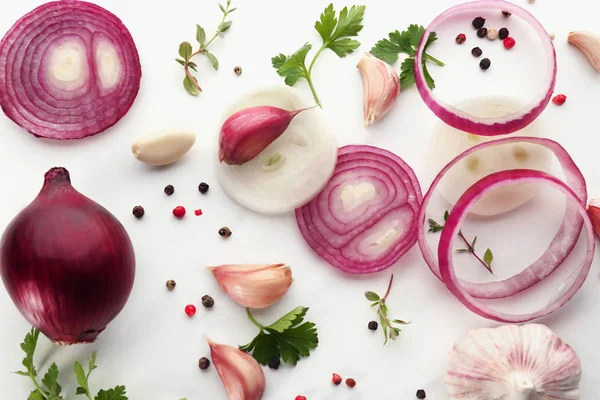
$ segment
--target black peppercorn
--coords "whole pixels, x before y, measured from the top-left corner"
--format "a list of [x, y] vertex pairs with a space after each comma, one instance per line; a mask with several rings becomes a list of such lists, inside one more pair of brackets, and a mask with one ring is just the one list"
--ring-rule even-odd
[[211, 296], [207, 295], [204, 295], [202, 298], [202, 303], [205, 308], [212, 308], [214, 305], [214, 300]]
[[141, 206], [135, 206], [133, 209], [133, 215], [137, 218], [139, 219], [143, 217], [145, 213], [145, 211], [143, 207]]
[[478, 29], [477, 34], [477, 35], [479, 38], [483, 38], [487, 36], [488, 31], [487, 28], [481, 27], [483, 28]]
[[421, 400], [426, 398], [426, 394], [424, 390], [423, 389], [419, 389], [416, 394], [416, 397]]
[[480, 57], [482, 55], [483, 51], [478, 47], [474, 47], [471, 51], [472, 55], [475, 57]]
[[205, 357], [201, 357], [199, 361], [199, 368], [202, 370], [206, 370], [210, 365], [210, 361]]
[[511, 13], [506, 11], [502, 11], [503, 16], [506, 17], [510, 17], [512, 14]]
[[239, 76], [242, 72], [242, 68], [240, 66], [236, 66], [234, 69], [234, 73]]
[[198, 187], [198, 190], [203, 194], [207, 193], [209, 189], [209, 185], [207, 183], [203, 182], [201, 182]]
[[506, 28], [501, 28], [499, 31], [499, 38], [503, 40], [509, 36], [509, 30]]
[[228, 227], [221, 227], [218, 232], [220, 236], [225, 237], [225, 238], [231, 236], [232, 232], [231, 231]]
[[481, 17], [476, 17], [472, 22], [472, 24], [475, 29], [479, 29], [483, 27], [485, 23], [486, 20], [485, 19]]
[[375, 321], [370, 321], [368, 324], [368, 329], [374, 331], [378, 329], [378, 323]]
[[488, 59], [490, 58], [483, 58], [480, 63], [480, 68], [483, 70], [487, 70], [491, 65], [491, 61]]
[[167, 185], [164, 189], [165, 194], [169, 195], [169, 196], [173, 194], [174, 193], [174, 189], [173, 185]]
[[278, 358], [273, 358], [268, 364], [269, 368], [272, 369], [276, 370], [279, 368], [280, 364], [280, 359]]
[[169, 280], [166, 282], [166, 286], [170, 291], [174, 290], [176, 286], [176, 282], [173, 280]]

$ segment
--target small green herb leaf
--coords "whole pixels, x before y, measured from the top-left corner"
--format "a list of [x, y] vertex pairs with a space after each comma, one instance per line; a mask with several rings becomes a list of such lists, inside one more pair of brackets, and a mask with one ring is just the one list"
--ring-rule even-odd
[[207, 51], [205, 53], [207, 57], [210, 61], [212, 65], [215, 70], [218, 70], [219, 64], [218, 60], [215, 55]]
[[471, 244], [471, 247], [474, 251], [476, 243], [477, 239], [477, 236], [475, 236]]
[[206, 39], [206, 33], [204, 29], [198, 24], [195, 26], [197, 27], [196, 32], [196, 39], [198, 42], [201, 48], [204, 47]]
[[376, 293], [371, 291], [367, 291], [366, 293], [365, 291], [365, 297], [370, 301], [378, 301], [380, 300], [380, 296]]
[[225, 21], [227, 22], [223, 22], [219, 27], [218, 30], [223, 33], [227, 31], [231, 27], [232, 23], [231, 21]]
[[446, 222], [448, 220], [449, 214], [448, 210], [446, 210], [444, 214], [444, 221]]
[[457, 253], [469, 253], [472, 251], [468, 249], [458, 249], [454, 251]]
[[[183, 84], [184, 87], [189, 94], [194, 96], [198, 96], [200, 92], [197, 87], [190, 79], [187, 75], [184, 79]], [[193, 79], [197, 82], [196, 78], [192, 76], [192, 80]]]
[[176, 59], [174, 60], [183, 66], [185, 66], [185, 61], [181, 59]]
[[45, 397], [38, 391], [36, 390], [31, 392], [28, 398], [28, 400], [45, 400]]
[[179, 54], [184, 60], [188, 60], [190, 57], [192, 53], [192, 47], [190, 43], [188, 42], [182, 42], [179, 47]]
[[126, 390], [124, 386], [118, 386], [113, 389], [106, 390], [100, 390], [94, 400], [129, 400], [126, 396]]
[[189, 62], [188, 63], [188, 67], [193, 70], [197, 72], [197, 67], [196, 63], [195, 63], [191, 61]]
[[428, 218], [429, 230], [427, 231], [434, 233], [441, 231], [443, 229], [443, 225], [439, 225], [436, 221], [430, 218], [429, 220]]
[[77, 389], [77, 394], [86, 394], [89, 398], [90, 394], [88, 384], [88, 378], [80, 362], [76, 361], [74, 364], [74, 370], [76, 377], [77, 382], [79, 386]]
[[492, 251], [488, 248], [484, 254], [484, 261], [491, 269], [491, 265], [493, 260], [493, 256]]
[[62, 390], [61, 386], [58, 383], [58, 379], [59, 371], [56, 363], [53, 363], [48, 370], [44, 376], [42, 380], [43, 385], [45, 386], [48, 391], [50, 398], [55, 398], [59, 395]]
[[224, 6], [223, 5], [219, 3], [219, 7], [223, 13], [226, 13], [226, 10]]

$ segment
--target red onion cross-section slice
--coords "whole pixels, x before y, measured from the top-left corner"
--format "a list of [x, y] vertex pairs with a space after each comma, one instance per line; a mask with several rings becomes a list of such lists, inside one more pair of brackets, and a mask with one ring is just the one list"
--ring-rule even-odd
[[376, 272], [390, 267], [415, 244], [417, 237], [417, 214], [422, 198], [420, 187], [417, 179], [411, 168], [395, 154], [377, 147], [362, 145], [343, 146], [339, 151], [337, 164], [333, 176], [320, 194], [308, 204], [296, 210], [297, 223], [303, 236], [312, 249], [320, 256], [335, 267], [346, 272], [360, 274]]
[[0, 42], [0, 105], [6, 115], [35, 136], [63, 140], [84, 138], [103, 131], [116, 123], [127, 113], [138, 93], [142, 73], [138, 53], [130, 32], [116, 16], [99, 6], [83, 1], [64, 0], [50, 2], [35, 9], [17, 21]]

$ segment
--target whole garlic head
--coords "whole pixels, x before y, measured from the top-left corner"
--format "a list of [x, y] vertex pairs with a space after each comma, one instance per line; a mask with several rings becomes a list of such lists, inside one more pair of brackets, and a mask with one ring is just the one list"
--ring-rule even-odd
[[572, 400], [580, 399], [579, 383], [581, 378], [581, 366], [579, 358], [573, 349], [567, 345], [546, 326], [537, 324], [529, 324], [524, 326], [508, 325], [493, 329], [481, 329], [471, 331], [466, 338], [456, 344], [451, 352], [449, 365], [446, 377], [446, 386], [451, 400], [553, 400], [557, 399]]

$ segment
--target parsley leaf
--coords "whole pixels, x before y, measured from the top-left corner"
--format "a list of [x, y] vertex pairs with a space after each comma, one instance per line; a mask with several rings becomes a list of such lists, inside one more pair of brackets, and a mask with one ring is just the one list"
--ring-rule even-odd
[[306, 57], [308, 52], [312, 49], [312, 45], [307, 43], [292, 55], [279, 54], [271, 59], [273, 66], [279, 75], [285, 78], [286, 85], [293, 86], [302, 78], [306, 79], [317, 104], [322, 107], [312, 80], [312, 70], [317, 59], [324, 49], [330, 49], [341, 58], [354, 51], [360, 46], [359, 42], [349, 38], [357, 36], [363, 27], [362, 22], [366, 7], [360, 6], [344, 7], [337, 18], [332, 3], [322, 13], [319, 20], [315, 24], [315, 28], [321, 37], [322, 45], [316, 53], [307, 68]]
[[[399, 54], [404, 54], [408, 56], [401, 65], [401, 71], [400, 75], [401, 87], [407, 87], [415, 83], [414, 70], [414, 57], [420, 41], [425, 31], [425, 27], [412, 24], [403, 32], [396, 31], [389, 34], [389, 38], [385, 38], [377, 42], [374, 47], [370, 50], [371, 54], [389, 64], [395, 63], [398, 59]], [[426, 52], [431, 44], [437, 40], [437, 36], [435, 32], [431, 32], [424, 47], [423, 60], [423, 69], [425, 78], [428, 85], [431, 89], [435, 88], [435, 83], [427, 68], [426, 62], [429, 61], [441, 66], [445, 65], [444, 63], [431, 56]]]
[[244, 346], [240, 346], [240, 349], [249, 353], [262, 365], [266, 365], [276, 359], [280, 359], [284, 362], [292, 365], [296, 365], [300, 358], [310, 356], [310, 351], [315, 349], [318, 345], [318, 337], [317, 330], [314, 323], [303, 321], [309, 308], [303, 307], [297, 307], [271, 325], [265, 326], [257, 322], [247, 308], [248, 317], [260, 330], [259, 334], [248, 344]]
[[94, 400], [127, 400], [129, 399], [125, 396], [126, 390], [124, 386], [118, 386], [113, 389], [106, 390], [100, 390]]
[[57, 380], [58, 380], [59, 371], [56, 363], [53, 363], [48, 370], [44, 376], [42, 380], [43, 385], [45, 386], [48, 391], [49, 397], [51, 399], [56, 399], [62, 390], [62, 389]]

